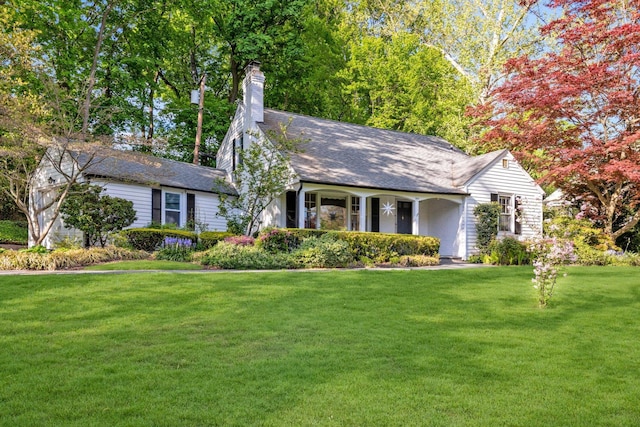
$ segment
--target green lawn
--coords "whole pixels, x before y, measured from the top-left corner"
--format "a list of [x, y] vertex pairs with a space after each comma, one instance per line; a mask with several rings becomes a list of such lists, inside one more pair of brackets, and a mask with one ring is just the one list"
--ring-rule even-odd
[[472, 426], [640, 426], [640, 270], [629, 268], [572, 268], [561, 281], [549, 309], [539, 310], [531, 283], [531, 268], [514, 267], [460, 270], [423, 271], [357, 271], [246, 273], [141, 273], [22, 276], [0, 276], [0, 426], [202, 426], [206, 425], [335, 426], [467, 425]]

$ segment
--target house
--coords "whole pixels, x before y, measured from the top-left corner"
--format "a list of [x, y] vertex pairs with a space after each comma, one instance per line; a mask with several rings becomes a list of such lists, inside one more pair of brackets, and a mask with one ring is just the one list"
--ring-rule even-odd
[[475, 205], [494, 201], [500, 204], [499, 236], [532, 237], [542, 230], [542, 205], [543, 191], [506, 149], [474, 157], [467, 155], [441, 138], [373, 128], [264, 108], [263, 100], [265, 78], [256, 62], [248, 66], [243, 84], [244, 99], [238, 108], [217, 155], [217, 165], [231, 177], [241, 160], [240, 153], [252, 144], [270, 144], [269, 136], [286, 126], [286, 137], [304, 140], [300, 151], [290, 154], [290, 167], [297, 177], [288, 184], [288, 189], [263, 213], [262, 226], [337, 229], [436, 236], [441, 240], [440, 255], [467, 259], [476, 249]]
[[[35, 208], [46, 203], [65, 181], [64, 175], [78, 174], [78, 182], [89, 182], [104, 188], [104, 194], [132, 201], [137, 219], [130, 227], [146, 227], [152, 223], [171, 224], [182, 227], [195, 223], [200, 229], [217, 230], [226, 230], [226, 222], [217, 215], [219, 202], [218, 192], [237, 195], [232, 186], [221, 184], [227, 175], [223, 170], [155, 157], [144, 153], [86, 146], [78, 146], [73, 149], [66, 149], [57, 154], [55, 146], [51, 148], [48, 156], [43, 159], [34, 178], [36, 183], [30, 195], [31, 201]], [[82, 232], [66, 227], [59, 216], [42, 245], [48, 248], [54, 247], [56, 242], [69, 238], [82, 239]], [[51, 210], [45, 210], [38, 220], [42, 227], [51, 217]]]

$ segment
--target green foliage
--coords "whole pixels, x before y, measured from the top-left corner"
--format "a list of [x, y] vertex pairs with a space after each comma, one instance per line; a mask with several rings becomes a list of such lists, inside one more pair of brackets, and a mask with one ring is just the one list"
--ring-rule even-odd
[[220, 242], [207, 251], [201, 259], [201, 263], [208, 266], [225, 269], [253, 269], [257, 270], [272, 269], [286, 269], [292, 267], [292, 263], [289, 255], [280, 253], [269, 253], [255, 246], [239, 245], [226, 242]]
[[578, 263], [584, 265], [609, 265], [613, 263], [613, 255], [610, 251], [614, 252], [618, 249], [613, 243], [610, 237], [605, 233], [603, 229], [595, 227], [588, 219], [576, 219], [572, 217], [563, 215], [558, 215], [549, 219], [545, 223], [545, 233], [551, 237], [564, 238], [571, 240], [573, 244]]
[[464, 148], [468, 143], [470, 118], [464, 114], [466, 106], [472, 103], [474, 96], [472, 88], [446, 60], [441, 52], [432, 47], [422, 44], [418, 35], [400, 31], [384, 38], [374, 35], [367, 35], [350, 40], [351, 58], [340, 74], [347, 81], [346, 90], [355, 104], [354, 109], [360, 118], [361, 123], [376, 127], [443, 137], [455, 145]]
[[104, 188], [86, 183], [75, 183], [71, 188], [60, 209], [61, 216], [67, 226], [73, 227], [83, 232], [92, 247], [98, 243], [102, 247], [106, 246], [109, 235], [132, 224], [136, 218], [136, 213], [133, 207], [133, 202], [124, 199], [101, 194]]
[[292, 257], [295, 263], [307, 268], [336, 268], [345, 267], [353, 262], [353, 256], [350, 250], [348, 243], [342, 240], [338, 240], [334, 233], [328, 233], [318, 238], [316, 237], [307, 237], [301, 244], [299, 248], [292, 253]]
[[498, 231], [498, 224], [500, 212], [500, 207], [497, 203], [493, 202], [492, 203], [478, 204], [474, 209], [474, 215], [476, 219], [477, 244], [477, 249], [483, 254], [488, 253], [490, 243], [496, 238]]
[[19, 245], [26, 244], [28, 239], [28, 231], [26, 223], [22, 221], [18, 221], [0, 220], [0, 243], [5, 244], [17, 244]]
[[28, 250], [20, 251], [6, 251], [0, 254], [0, 270], [57, 270], [73, 268], [90, 265], [103, 262], [118, 260], [129, 260], [144, 259], [149, 256], [146, 252], [108, 246], [104, 248], [72, 249], [62, 249], [51, 251], [51, 252], [41, 247], [35, 247]]
[[502, 265], [527, 265], [531, 263], [531, 255], [526, 244], [512, 237], [506, 237], [502, 239], [491, 241], [488, 247], [488, 254], [486, 259], [487, 263]]
[[400, 234], [362, 232], [350, 231], [331, 231], [311, 229], [287, 229], [290, 233], [301, 241], [309, 237], [320, 237], [330, 232], [336, 239], [344, 241], [348, 244], [352, 254], [357, 261], [364, 261], [369, 260], [375, 263], [386, 263], [399, 256], [412, 255], [424, 255], [433, 257], [438, 256], [440, 241], [436, 238], [428, 236], [420, 236]]
[[198, 235], [198, 242], [200, 246], [204, 249], [208, 249], [216, 245], [218, 242], [223, 240], [228, 237], [233, 236], [233, 233], [227, 231], [223, 232], [217, 231], [204, 231]]
[[355, 232], [345, 232], [336, 232], [337, 238], [348, 243], [351, 250], [356, 259], [365, 257], [370, 259], [377, 263], [382, 262], [389, 262], [393, 257], [409, 255], [421, 255], [434, 256], [438, 255], [440, 242], [438, 238], [427, 236], [421, 236], [397, 234]]
[[281, 229], [269, 228], [261, 231], [256, 241], [256, 245], [261, 248], [270, 253], [285, 252], [291, 252], [299, 246], [300, 242], [299, 237], [290, 231], [285, 229]]
[[148, 252], [153, 252], [161, 247], [166, 237], [172, 237], [187, 238], [196, 241], [197, 237], [193, 232], [181, 230], [160, 229], [138, 228], [123, 230], [121, 233], [126, 236], [129, 243], [134, 249], [147, 251]]
[[[241, 151], [241, 161], [233, 174], [235, 186], [240, 190], [238, 196], [230, 196], [221, 192], [219, 194], [220, 202], [218, 215], [226, 219], [228, 229], [235, 234], [241, 230], [241, 234], [251, 235], [259, 229], [261, 215], [269, 205], [281, 194], [286, 190], [287, 186], [295, 177], [289, 165], [290, 154], [299, 150], [302, 141], [298, 139], [289, 139], [286, 134], [288, 124], [281, 124], [280, 132], [270, 131], [267, 138], [257, 135], [245, 135], [251, 142], [249, 147]], [[221, 188], [227, 187], [224, 180], [220, 180]]]

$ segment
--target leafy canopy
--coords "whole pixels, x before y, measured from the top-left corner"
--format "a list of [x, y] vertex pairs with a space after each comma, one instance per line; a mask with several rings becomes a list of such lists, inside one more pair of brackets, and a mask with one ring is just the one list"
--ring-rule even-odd
[[489, 113], [493, 118], [487, 121], [491, 128], [483, 137], [485, 142], [511, 147], [522, 160], [539, 168], [544, 181], [563, 189], [568, 196], [576, 199], [592, 219], [602, 226], [607, 234], [614, 238], [633, 228], [640, 219], [640, 77], [640, 2], [633, 0], [614, 1], [598, 0], [555, 0], [550, 5], [564, 9], [565, 15], [542, 28], [542, 35], [557, 35], [560, 50], [546, 52], [540, 57], [523, 56], [510, 60], [506, 67], [512, 77], [494, 92], [496, 102]]

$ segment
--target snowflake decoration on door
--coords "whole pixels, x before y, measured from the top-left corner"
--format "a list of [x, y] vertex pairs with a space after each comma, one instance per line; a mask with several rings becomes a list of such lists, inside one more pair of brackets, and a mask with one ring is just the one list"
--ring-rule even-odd
[[395, 208], [393, 204], [389, 202], [385, 202], [387, 203], [383, 204], [382, 209], [383, 213], [387, 216], [393, 215]]

